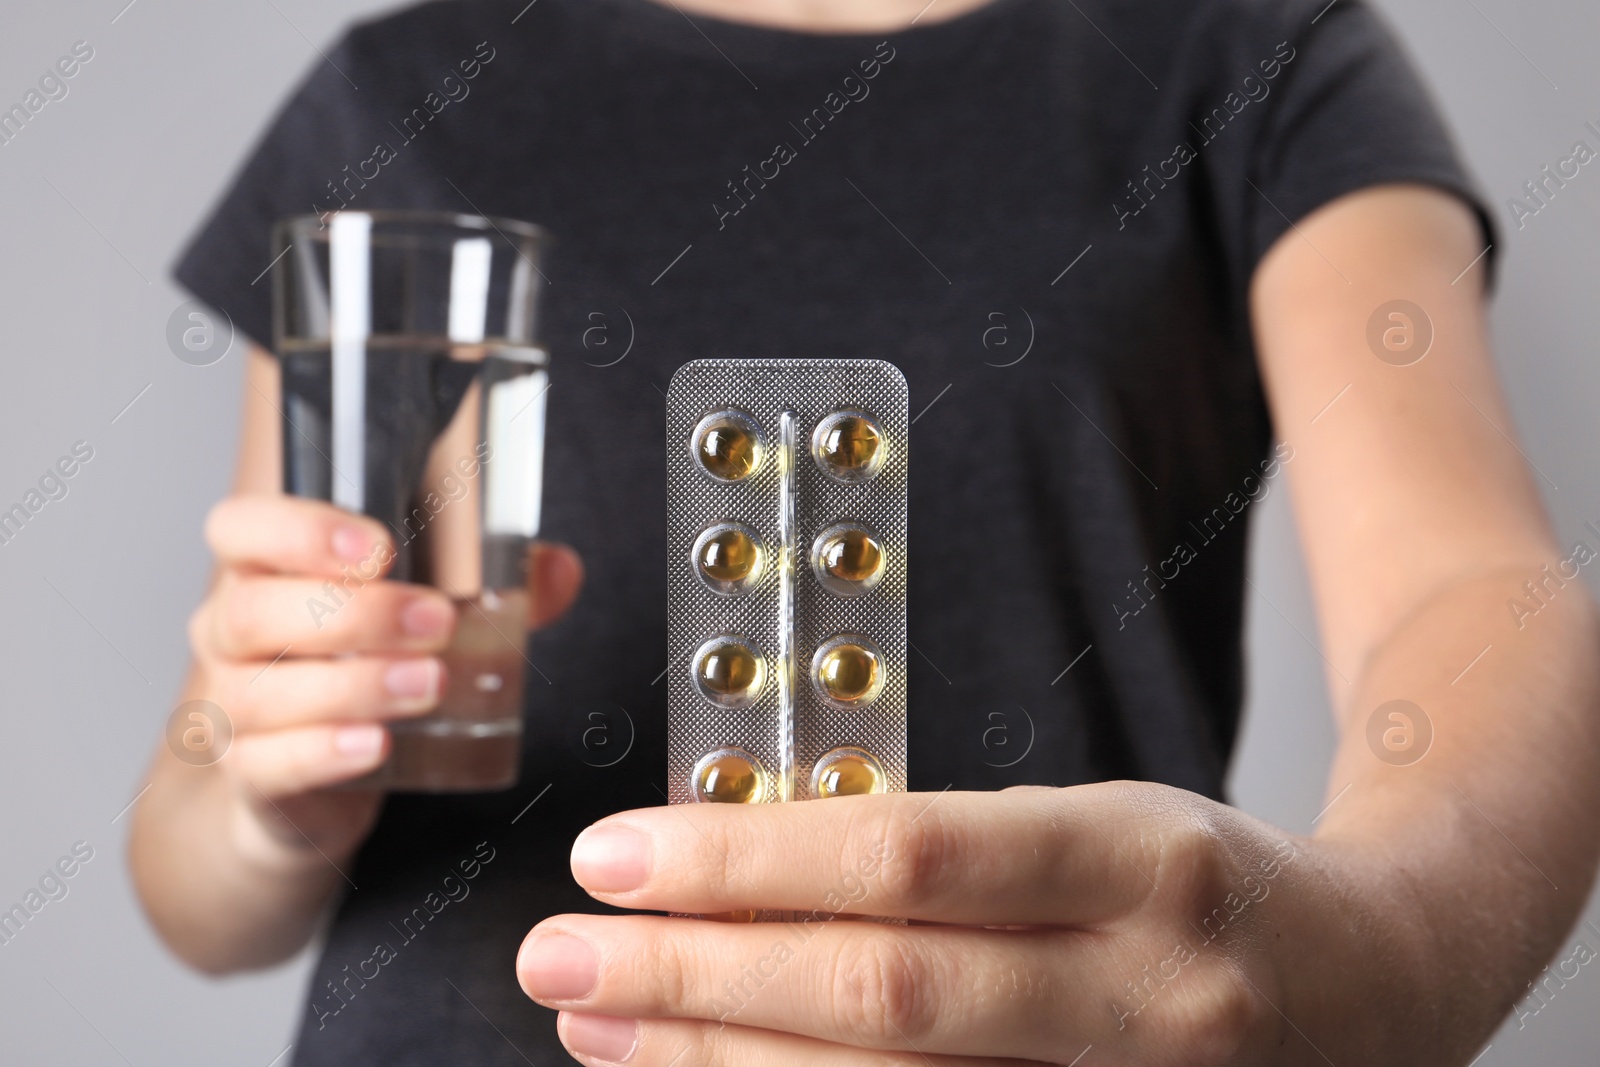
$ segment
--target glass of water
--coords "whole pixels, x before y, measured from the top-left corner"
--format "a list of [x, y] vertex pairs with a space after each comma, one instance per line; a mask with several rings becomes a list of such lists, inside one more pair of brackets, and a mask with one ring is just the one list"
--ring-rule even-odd
[[[388, 526], [395, 548], [387, 578], [436, 586], [457, 606], [457, 628], [444, 660], [448, 678], [440, 707], [432, 715], [391, 723], [392, 751], [386, 764], [354, 785], [413, 791], [479, 791], [513, 786], [520, 764], [528, 554], [539, 531], [548, 357], [539, 342], [540, 257], [549, 240], [537, 226], [508, 219], [425, 212], [343, 211], [284, 219], [275, 228], [274, 346], [282, 368], [283, 490], [365, 514]], [[357, 597], [386, 561], [377, 559], [350, 566], [324, 599], [307, 604], [318, 625]]]

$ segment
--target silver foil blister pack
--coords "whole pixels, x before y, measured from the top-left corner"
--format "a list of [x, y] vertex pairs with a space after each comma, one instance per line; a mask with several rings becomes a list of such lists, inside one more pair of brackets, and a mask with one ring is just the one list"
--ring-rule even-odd
[[669, 622], [668, 630], [669, 796], [671, 802], [777, 802], [906, 789], [908, 392], [900, 370], [878, 359], [750, 360], [694, 360], [676, 371], [668, 392]]

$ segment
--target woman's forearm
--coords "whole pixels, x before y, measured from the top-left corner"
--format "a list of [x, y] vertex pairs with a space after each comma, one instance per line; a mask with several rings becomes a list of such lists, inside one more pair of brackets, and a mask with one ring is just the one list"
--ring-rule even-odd
[[[160, 748], [152, 761], [148, 789], [133, 808], [129, 850], [130, 868], [136, 890], [156, 929], [178, 955], [201, 970], [218, 973], [269, 965], [289, 957], [309, 940], [329, 899], [344, 881], [335, 864], [348, 870], [348, 859], [361, 837], [346, 835], [314, 841], [293, 824], [316, 833], [315, 823], [294, 819], [292, 800], [277, 805], [260, 794], [248, 800], [241, 785], [229, 780], [222, 763], [193, 767]], [[186, 688], [185, 699], [207, 696], [207, 688], [197, 671]], [[377, 806], [377, 798], [350, 793], [350, 804]]]
[[308, 845], [295, 846], [275, 841], [253, 813], [243, 809], [218, 767], [193, 768], [160, 754], [151, 773], [150, 788], [137, 806], [130, 840], [130, 865], [137, 890], [151, 920], [173, 951], [192, 965], [214, 974], [269, 965], [289, 957], [310, 939], [322, 910], [342, 880], [330, 861]]
[[[1353, 682], [1341, 712], [1343, 731], [1315, 841], [1317, 848], [1355, 861], [1348, 869], [1365, 872], [1326, 915], [1314, 939], [1329, 955], [1301, 959], [1284, 978], [1297, 1002], [1285, 1014], [1332, 1044], [1359, 1038], [1368, 1050], [1410, 1048], [1412, 1064], [1453, 1063], [1485, 1041], [1553, 952], [1585, 904], [1600, 851], [1600, 626], [1581, 577], [1549, 582], [1538, 564], [1462, 580], [1432, 597], [1380, 644]], [[1372, 974], [1364, 1005], [1350, 1003], [1353, 973]], [[1388, 997], [1401, 997], [1412, 1010], [1382, 1010]], [[1524, 583], [1544, 581], [1535, 601]]]

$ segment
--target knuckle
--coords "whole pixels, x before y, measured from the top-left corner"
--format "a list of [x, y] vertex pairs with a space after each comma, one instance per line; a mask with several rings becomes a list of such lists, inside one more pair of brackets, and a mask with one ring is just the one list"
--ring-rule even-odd
[[255, 648], [264, 633], [265, 607], [259, 581], [234, 581], [219, 589], [211, 604], [209, 616], [211, 638], [223, 653], [237, 653]]
[[672, 1065], [681, 1064], [686, 1067], [691, 1064], [719, 1067], [737, 1064], [742, 1066], [751, 1062], [748, 1037], [735, 1029], [709, 1023], [692, 1026], [685, 1041], [673, 1043], [670, 1048], [663, 1048], [661, 1057], [657, 1062]]
[[[692, 940], [688, 943], [674, 932], [668, 931], [657, 936], [644, 952], [632, 957], [626, 970], [630, 975], [640, 975], [645, 979], [640, 987], [644, 994], [646, 1014], [661, 1017], [669, 1017], [683, 1013], [691, 989], [699, 987], [698, 963]], [[630, 982], [636, 980], [632, 977], [623, 979]]]
[[1157, 844], [1157, 874], [1154, 881], [1159, 889], [1186, 911], [1206, 911], [1218, 899], [1227, 882], [1227, 865], [1217, 829], [1204, 813], [1187, 812], [1160, 832]]
[[256, 731], [262, 717], [260, 703], [254, 688], [248, 685], [248, 668], [242, 669], [230, 664], [217, 664], [205, 670], [203, 688], [204, 696], [224, 710], [233, 737]]
[[186, 627], [187, 638], [191, 651], [197, 659], [206, 659], [214, 652], [212, 636], [211, 615], [215, 596], [206, 598], [190, 615]]
[[925, 809], [918, 815], [912, 815], [909, 805], [897, 804], [891, 807], [889, 816], [882, 826], [880, 882], [887, 907], [895, 909], [914, 910], [927, 903], [936, 895], [940, 877], [953, 849], [952, 835], [935, 811]]
[[833, 1002], [842, 1014], [838, 1021], [843, 1033], [874, 1045], [894, 1047], [904, 1043], [919, 1044], [926, 1039], [933, 1023], [932, 972], [926, 961], [895, 937], [848, 938], [842, 946], [846, 955], [836, 965]]
[[1262, 1002], [1235, 963], [1228, 961], [1218, 961], [1201, 969], [1166, 1006], [1162, 1020], [1165, 1043], [1184, 1063], [1200, 1067], [1210, 1067], [1237, 1062], [1250, 1036], [1265, 1018]]
[[215, 552], [219, 551], [227, 539], [231, 521], [237, 509], [237, 503], [234, 497], [227, 497], [212, 505], [207, 513], [203, 523], [203, 534], [206, 544]]
[[694, 866], [691, 883], [702, 887], [710, 900], [731, 905], [748, 894], [751, 887], [748, 879], [737, 874], [730, 856], [751, 854], [753, 842], [747, 839], [745, 828], [731, 825], [734, 820], [710, 820], [698, 827], [697, 842], [706, 846], [698, 850], [698, 861]]

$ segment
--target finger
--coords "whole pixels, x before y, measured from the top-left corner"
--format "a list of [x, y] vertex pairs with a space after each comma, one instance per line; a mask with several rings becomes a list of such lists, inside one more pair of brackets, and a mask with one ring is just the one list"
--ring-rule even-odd
[[860, 1049], [779, 1032], [708, 1022], [658, 1019], [638, 1020], [562, 1012], [558, 1018], [558, 1033], [565, 1047], [581, 1062], [594, 1067], [622, 1062], [631, 1067], [861, 1067], [864, 1063], [877, 1067], [1047, 1067], [1041, 1063], [1011, 1059], [889, 1052], [865, 1057]]
[[383, 726], [372, 723], [351, 723], [304, 727], [236, 736], [222, 760], [225, 768], [270, 798], [301, 793], [354, 779], [377, 768], [388, 755], [389, 737]]
[[539, 925], [518, 953], [518, 978], [531, 998], [550, 1007], [632, 1018], [697, 1018], [771, 1029], [864, 1048], [1012, 1057], [1049, 1057], [1071, 1038], [1107, 1028], [1106, 998], [1090, 995], [1097, 988], [1110, 988], [1095, 962], [1097, 935], [1062, 930], [1002, 931], [950, 926], [906, 927], [867, 922], [824, 921], [740, 924], [657, 917], [563, 915]]
[[394, 552], [388, 532], [376, 521], [320, 501], [284, 495], [243, 495], [226, 498], [212, 508], [205, 525], [206, 540], [219, 561], [225, 565], [328, 577], [343, 576], [347, 571], [369, 581], [382, 575], [393, 561]]
[[580, 556], [568, 546], [551, 542], [539, 542], [529, 547], [528, 564], [530, 596], [529, 626], [533, 629], [542, 628], [565, 614], [577, 597], [584, 581], [584, 567]]
[[456, 625], [456, 610], [445, 595], [428, 587], [392, 582], [329, 581], [273, 576], [228, 574], [223, 577], [195, 620], [194, 640], [197, 652], [235, 660], [273, 660], [291, 646], [296, 656], [330, 655], [352, 652], [432, 652], [445, 648]]
[[958, 793], [855, 796], [784, 805], [681, 805], [620, 813], [591, 826], [575, 841], [571, 866], [575, 879], [597, 898], [623, 907], [700, 914], [766, 908], [811, 912], [816, 909], [973, 925], [1090, 924], [1106, 921], [1135, 909], [1153, 891], [1162, 835], [1148, 831], [1139, 810], [1119, 801], [1116, 787], [1088, 786], [1037, 793]]
[[237, 732], [262, 732], [313, 724], [406, 717], [423, 714], [437, 706], [447, 681], [443, 662], [435, 657], [378, 657], [359, 656], [334, 659], [285, 659], [269, 665], [220, 663], [209, 671], [210, 679]]

